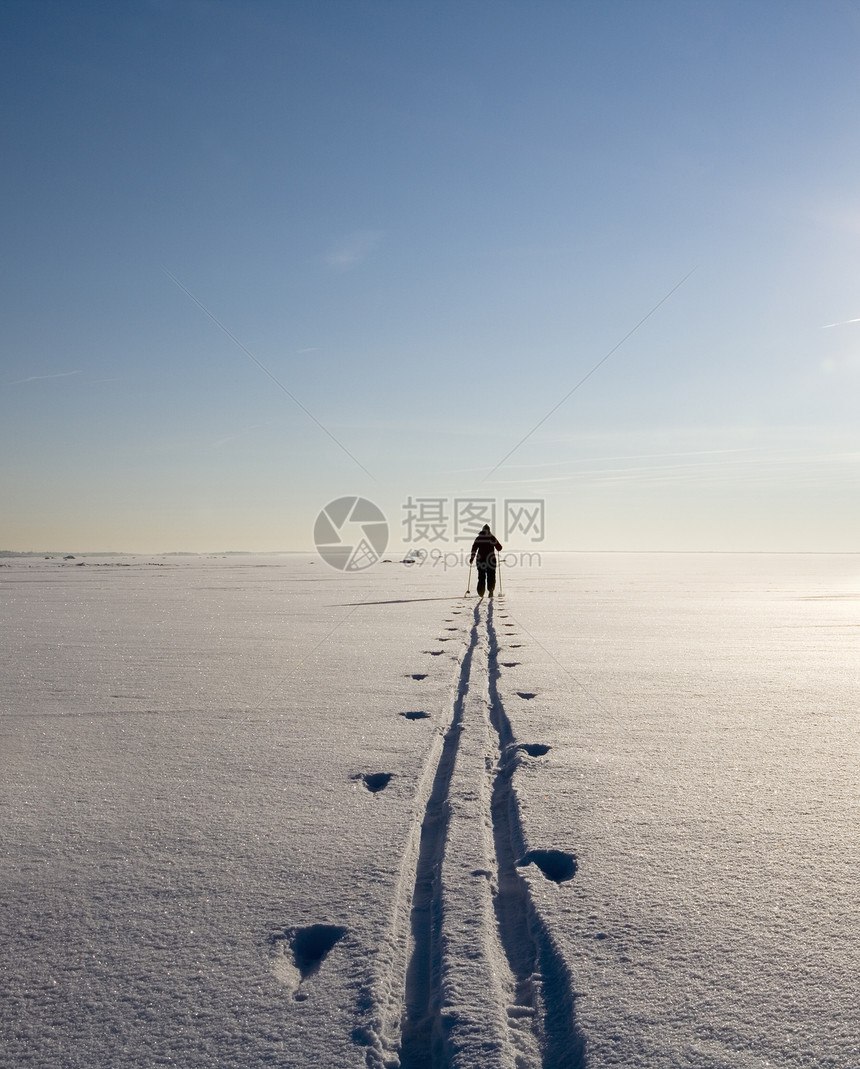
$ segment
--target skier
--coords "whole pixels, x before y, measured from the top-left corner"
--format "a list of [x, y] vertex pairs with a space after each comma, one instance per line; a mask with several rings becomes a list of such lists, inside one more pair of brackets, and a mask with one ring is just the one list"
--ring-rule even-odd
[[479, 599], [483, 598], [486, 586], [489, 598], [493, 597], [495, 587], [497, 562], [496, 551], [500, 551], [503, 547], [491, 532], [489, 525], [485, 524], [473, 542], [469, 564], [477, 560], [477, 592]]

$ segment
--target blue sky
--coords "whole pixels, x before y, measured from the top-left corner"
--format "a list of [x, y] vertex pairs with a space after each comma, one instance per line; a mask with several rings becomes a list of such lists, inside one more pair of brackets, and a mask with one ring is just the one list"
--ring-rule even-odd
[[[403, 548], [405, 500], [543, 498], [546, 549], [856, 550], [860, 544], [860, 68], [860, 5], [848, 2], [796, 3], [217, 2], [57, 3], [29, 0], [3, 9], [2, 324], [0, 328], [0, 549], [158, 552], [311, 548], [314, 518], [328, 500], [353, 493], [377, 501], [391, 521], [393, 547]], [[528, 438], [542, 418], [692, 270], [685, 282]]]

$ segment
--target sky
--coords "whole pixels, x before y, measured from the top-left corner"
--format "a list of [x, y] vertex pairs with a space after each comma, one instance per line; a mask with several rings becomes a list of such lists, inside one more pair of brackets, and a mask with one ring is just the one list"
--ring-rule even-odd
[[[147, 0], [134, 4], [11, 0], [2, 6], [2, 310], [0, 336], [0, 550], [134, 553], [310, 550], [319, 511], [343, 495], [369, 498], [389, 521], [389, 551], [463, 549], [461, 517], [484, 511], [510, 550], [860, 551], [860, 2], [722, 2], [579, 2]], [[516, 525], [524, 500], [540, 523]]]

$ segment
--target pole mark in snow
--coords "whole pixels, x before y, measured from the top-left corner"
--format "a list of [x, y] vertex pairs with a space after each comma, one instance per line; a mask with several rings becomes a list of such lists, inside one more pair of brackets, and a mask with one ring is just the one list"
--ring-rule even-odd
[[499, 693], [499, 644], [493, 621], [493, 608], [491, 603], [487, 611], [489, 716], [498, 738], [499, 757], [492, 790], [492, 826], [497, 867], [498, 890], [494, 904], [501, 939], [516, 985], [512, 1007], [509, 1011], [513, 1025], [525, 1020], [516, 1010], [520, 1006], [526, 1015], [533, 1014], [532, 1027], [541, 1047], [541, 1069], [574, 1069], [585, 1065], [585, 1043], [576, 1024], [572, 980], [568, 967], [539, 911], [534, 908], [527, 884], [520, 874], [519, 865], [525, 858], [523, 833], [513, 788], [513, 777], [520, 760], [520, 751], [540, 756], [548, 749], [539, 745], [517, 744], [510, 721]]
[[517, 743], [499, 692], [499, 644], [491, 605], [475, 608], [452, 700], [452, 713], [433, 775], [433, 783], [422, 816], [407, 932], [402, 921], [396, 941], [409, 943], [401, 1010], [400, 1042], [393, 1059], [385, 1060], [378, 1041], [367, 1053], [368, 1066], [400, 1064], [401, 1069], [500, 1069], [515, 1064], [521, 1069], [580, 1069], [584, 1064], [584, 1042], [575, 1022], [573, 989], [568, 967], [530, 891], [529, 877], [524, 874], [525, 844], [512, 780], [528, 746]]

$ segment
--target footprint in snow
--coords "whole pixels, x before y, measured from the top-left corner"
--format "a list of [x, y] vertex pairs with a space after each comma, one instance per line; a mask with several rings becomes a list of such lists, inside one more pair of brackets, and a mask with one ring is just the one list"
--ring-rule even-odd
[[272, 948], [271, 968], [275, 977], [285, 985], [297, 1001], [303, 1000], [308, 996], [300, 990], [301, 984], [319, 971], [320, 966], [334, 946], [347, 934], [348, 929], [338, 925], [317, 924], [305, 927], [293, 927], [270, 937]]
[[532, 757], [544, 756], [552, 748], [548, 745], [534, 743], [536, 744], [521, 744], [517, 747]]
[[429, 718], [430, 714], [425, 711], [407, 711], [399, 713], [401, 716], [411, 721]]
[[511, 668], [517, 666], [521, 663], [519, 662], [501, 662], [502, 667]]
[[409, 677], [415, 680], [422, 680], [428, 677], [426, 673], [412, 673]]
[[385, 789], [389, 784], [394, 774], [386, 772], [379, 772], [377, 773], [370, 773], [356, 774], [353, 779], [360, 779], [364, 784], [368, 791], [375, 794]]
[[526, 700], [530, 700], [536, 697], [536, 693], [532, 692], [517, 692], [518, 696]]
[[578, 865], [575, 855], [562, 851], [551, 849], [549, 850], [532, 850], [525, 854], [517, 863], [517, 867], [524, 867], [533, 863], [539, 868], [546, 878], [558, 884], [572, 879], [576, 873]]
[[440, 650], [425, 650], [423, 652], [432, 656], [438, 656], [442, 655], [444, 651]]

